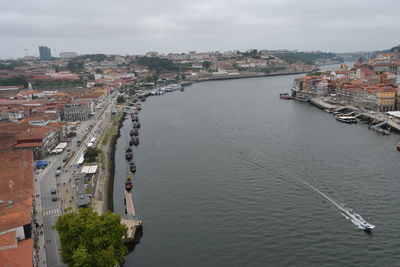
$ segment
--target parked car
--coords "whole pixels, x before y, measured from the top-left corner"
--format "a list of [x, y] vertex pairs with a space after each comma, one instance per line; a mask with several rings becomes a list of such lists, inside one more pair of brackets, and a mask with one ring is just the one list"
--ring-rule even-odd
[[63, 158], [63, 162], [66, 162], [68, 160], [68, 156], [66, 156]]
[[57, 170], [61, 170], [62, 166], [58, 166], [57, 169]]
[[56, 194], [56, 188], [53, 187], [51, 190], [51, 194]]
[[56, 195], [52, 197], [52, 201], [57, 201], [58, 199]]

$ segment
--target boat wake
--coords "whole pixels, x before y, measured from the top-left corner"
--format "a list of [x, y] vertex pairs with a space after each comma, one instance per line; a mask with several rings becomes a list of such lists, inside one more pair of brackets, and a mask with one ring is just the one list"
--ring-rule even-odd
[[373, 225], [369, 223], [360, 215], [356, 213], [352, 212], [352, 210], [341, 205], [336, 201], [325, 194], [310, 184], [298, 178], [296, 178], [297, 180], [301, 182], [307, 186], [334, 205], [338, 210], [342, 212], [341, 214], [348, 220], [349, 220], [360, 229], [368, 231], [370, 231], [375, 228], [375, 225]]
[[[293, 178], [304, 185], [312, 192], [316, 194], [326, 200], [330, 202], [333, 206], [337, 208], [346, 219], [351, 221], [354, 225], [363, 230], [369, 232], [376, 226], [369, 223], [360, 215], [354, 212], [350, 208], [346, 208], [345, 206], [340, 204], [335, 200], [330, 197], [312, 185], [305, 181], [300, 178], [293, 176]], [[273, 170], [268, 168], [262, 164], [257, 162], [252, 159], [242, 151], [239, 151], [222, 141], [221, 143], [225, 144], [225, 147], [229, 150], [237, 154], [241, 158], [247, 162], [255, 166], [259, 167], [272, 173], [274, 172]], [[294, 181], [287, 178], [287, 174], [286, 176], [280, 173], [276, 173], [276, 176], [295, 185]]]

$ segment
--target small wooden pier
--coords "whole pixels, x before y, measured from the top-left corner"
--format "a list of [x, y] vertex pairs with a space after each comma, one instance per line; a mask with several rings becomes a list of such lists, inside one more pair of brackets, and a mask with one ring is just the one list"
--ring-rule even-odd
[[125, 191], [125, 199], [126, 209], [126, 213], [128, 217], [134, 217], [135, 215], [135, 210], [133, 202], [132, 194], [129, 192]]

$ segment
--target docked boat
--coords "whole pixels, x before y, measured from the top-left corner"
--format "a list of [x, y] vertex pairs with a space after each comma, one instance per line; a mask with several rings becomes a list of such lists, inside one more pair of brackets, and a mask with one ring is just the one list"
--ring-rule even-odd
[[289, 100], [293, 99], [293, 97], [287, 93], [280, 93], [279, 96], [281, 99]]
[[134, 134], [134, 130], [131, 130], [130, 132], [130, 136], [133, 136]]
[[356, 123], [358, 122], [357, 118], [356, 118], [352, 116], [337, 115], [336, 114], [335, 119], [341, 122], [350, 124], [352, 123]]
[[138, 122], [139, 120], [138, 115], [137, 117], [136, 115], [132, 117], [132, 122]]
[[135, 143], [133, 138], [131, 138], [131, 140], [129, 142], [129, 146], [135, 145], [133, 144]]
[[137, 104], [136, 107], [137, 110], [141, 110], [142, 108], [140, 104]]
[[132, 148], [128, 147], [126, 148], [126, 152], [132, 152]]
[[133, 152], [126, 152], [125, 154], [126, 160], [131, 160], [133, 157]]
[[137, 122], [136, 124], [138, 130], [139, 128], [140, 130], [141, 126], [140, 122]]
[[126, 179], [125, 186], [126, 191], [130, 192], [132, 190], [133, 186], [132, 182], [132, 178], [129, 174]]
[[135, 138], [131, 139], [133, 145], [137, 146], [138, 144], [139, 146], [139, 138], [137, 137], [133, 137]]
[[136, 122], [134, 122], [133, 125], [133, 129], [137, 129], [139, 127], [137, 125], [139, 124]]
[[180, 90], [182, 93], [184, 91], [184, 87], [182, 86]]
[[133, 136], [138, 136], [139, 133], [137, 129], [134, 129], [133, 132]]
[[165, 92], [170, 92], [178, 90], [182, 90], [182, 86], [179, 84], [170, 84], [172, 85], [168, 85], [164, 87], [163, 86], [163, 90], [165, 90]]
[[132, 172], [136, 172], [136, 166], [134, 162], [131, 162], [130, 165], [130, 171]]

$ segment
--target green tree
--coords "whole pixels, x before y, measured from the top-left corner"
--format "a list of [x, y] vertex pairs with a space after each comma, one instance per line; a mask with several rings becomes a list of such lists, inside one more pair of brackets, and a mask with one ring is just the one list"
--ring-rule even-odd
[[156, 82], [158, 80], [158, 76], [157, 73], [151, 73], [153, 74], [149, 74], [145, 77], [145, 81], [150, 83], [151, 82]]
[[80, 209], [76, 212], [67, 212], [59, 217], [54, 227], [58, 232], [60, 236], [62, 261], [72, 267], [112, 267], [122, 263], [127, 252], [127, 248], [124, 245], [124, 239], [127, 234], [127, 229], [120, 221], [120, 216], [109, 211], [103, 215], [100, 215], [91, 208]]
[[141, 57], [137, 59], [136, 64], [143, 66], [145, 66], [154, 71], [158, 73], [163, 70], [170, 71], [178, 71], [179, 67], [170, 60], [165, 58], [153, 57], [148, 57], [144, 56], [146, 57]]
[[73, 59], [69, 61], [67, 65], [67, 69], [72, 72], [74, 72], [76, 73], [84, 71], [84, 65], [82, 61], [75, 59]]
[[208, 68], [207, 69], [211, 66], [211, 62], [207, 61], [203, 61], [202, 63], [202, 67], [204, 68]]
[[81, 59], [86, 59], [84, 60], [88, 59], [94, 61], [100, 62], [106, 60], [107, 58], [107, 56], [103, 54], [85, 54], [87, 55], [82, 55], [76, 58]]
[[97, 157], [99, 153], [99, 150], [95, 148], [89, 147], [88, 149], [87, 147], [86, 153], [85, 151], [84, 158], [85, 162], [95, 162]]
[[124, 103], [126, 100], [124, 96], [122, 95], [121, 95], [117, 97], [117, 103]]
[[23, 86], [26, 88], [28, 87], [29, 83], [27, 79], [22, 75], [17, 75], [19, 76], [13, 76], [1, 79], [0, 80], [0, 86]]

